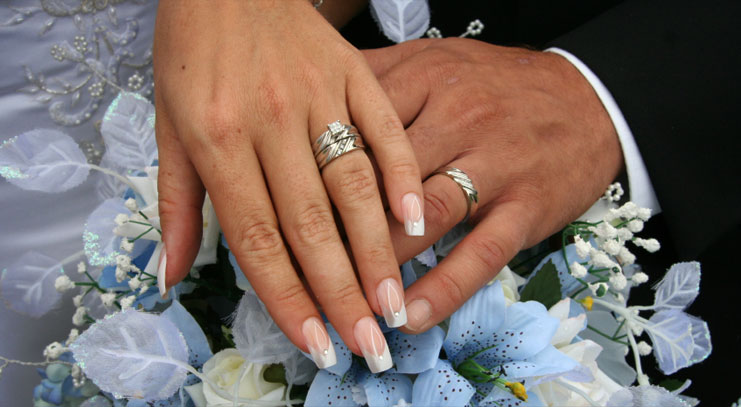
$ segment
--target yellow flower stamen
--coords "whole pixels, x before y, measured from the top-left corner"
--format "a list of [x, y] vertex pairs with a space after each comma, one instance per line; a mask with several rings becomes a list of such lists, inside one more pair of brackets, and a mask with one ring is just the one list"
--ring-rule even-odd
[[511, 390], [514, 396], [520, 400], [527, 401], [528, 396], [525, 388], [523, 384], [519, 382], [506, 382], [505, 385], [507, 387]]
[[584, 307], [587, 311], [591, 311], [594, 303], [593, 298], [590, 296], [586, 296], [586, 297], [580, 300], [578, 300]]

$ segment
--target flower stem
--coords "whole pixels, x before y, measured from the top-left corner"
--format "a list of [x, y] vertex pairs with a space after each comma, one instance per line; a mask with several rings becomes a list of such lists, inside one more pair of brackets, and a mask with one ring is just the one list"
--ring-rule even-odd
[[88, 164], [89, 168], [100, 172], [107, 175], [112, 176], [116, 178], [131, 188], [134, 192], [136, 194], [141, 196], [141, 193], [133, 183], [125, 177], [112, 170], [92, 164]]
[[556, 382], [563, 387], [577, 394], [590, 404], [590, 406], [599, 407], [599, 404], [590, 398], [585, 392], [578, 388], [560, 379], [557, 379]]
[[605, 333], [587, 324], [587, 328], [611, 341], [622, 344], [626, 346], [629, 346], [629, 344], [623, 341], [618, 340], [618, 338], [616, 338]]

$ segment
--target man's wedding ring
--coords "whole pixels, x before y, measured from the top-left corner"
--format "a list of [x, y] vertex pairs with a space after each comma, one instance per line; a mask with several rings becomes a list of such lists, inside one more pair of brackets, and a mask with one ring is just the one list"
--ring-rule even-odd
[[443, 175], [453, 180], [461, 189], [466, 199], [467, 205], [467, 209], [466, 214], [462, 222], [466, 222], [468, 220], [471, 213], [472, 206], [478, 202], [478, 192], [473, 185], [473, 183], [466, 173], [459, 169], [454, 167], [444, 167], [437, 170], [431, 175]]
[[336, 121], [327, 125], [328, 130], [321, 134], [313, 144], [312, 147], [317, 164], [320, 170], [332, 161], [342, 155], [352, 151], [365, 148], [362, 138], [353, 126], [347, 124], [343, 125], [340, 121]]

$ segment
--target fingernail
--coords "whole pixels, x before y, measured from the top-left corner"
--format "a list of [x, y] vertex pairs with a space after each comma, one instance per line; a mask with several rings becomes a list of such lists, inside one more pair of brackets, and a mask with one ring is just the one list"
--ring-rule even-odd
[[330, 338], [324, 325], [317, 317], [310, 317], [302, 324], [302, 331], [305, 341], [313, 360], [319, 369], [324, 369], [332, 366], [337, 363], [336, 354]]
[[424, 299], [416, 299], [407, 305], [407, 311], [408, 321], [406, 325], [407, 328], [414, 331], [421, 331], [429, 320], [432, 314], [432, 309], [430, 303]]
[[384, 337], [377, 324], [374, 318], [369, 316], [361, 319], [356, 323], [353, 330], [355, 338], [367, 363], [369, 368], [372, 373], [378, 373], [391, 368], [393, 364], [389, 350]]
[[407, 315], [403, 297], [403, 292], [398, 282], [394, 278], [389, 278], [379, 283], [377, 290], [377, 297], [387, 325], [392, 328], [403, 326], [407, 321]]
[[415, 193], [407, 193], [402, 200], [402, 209], [406, 234], [409, 236], [423, 236], [425, 227], [424, 222], [423, 210], [419, 196]]
[[163, 245], [160, 254], [159, 264], [157, 272], [157, 284], [160, 294], [163, 299], [168, 299], [168, 294], [166, 284], [166, 270], [167, 262], [166, 249], [163, 242]]

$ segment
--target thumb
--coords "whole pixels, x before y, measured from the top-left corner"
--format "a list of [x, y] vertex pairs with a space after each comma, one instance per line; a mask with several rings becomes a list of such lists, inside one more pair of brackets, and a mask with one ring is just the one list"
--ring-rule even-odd
[[158, 192], [159, 198], [159, 211], [164, 247], [160, 255], [158, 274], [158, 284], [161, 296], [166, 297], [167, 290], [187, 276], [199, 250], [203, 230], [202, 217], [205, 189], [194, 167], [177, 137], [174, 127], [162, 111], [157, 111], [155, 128], [159, 152]]

